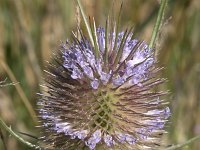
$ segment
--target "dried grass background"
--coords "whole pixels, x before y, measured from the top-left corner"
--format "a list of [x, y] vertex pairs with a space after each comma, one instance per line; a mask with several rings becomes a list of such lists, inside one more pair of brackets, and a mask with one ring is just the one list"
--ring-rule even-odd
[[[27, 101], [31, 103], [32, 108], [36, 111], [36, 102], [37, 98], [36, 93], [40, 91], [39, 85], [42, 81], [43, 70], [47, 61], [50, 60], [50, 54], [57, 49], [61, 41], [64, 41], [71, 36], [71, 31], [75, 29], [80, 22], [79, 13], [77, 10], [75, 1], [71, 0], [0, 0], [0, 81], [8, 77], [7, 83], [12, 82], [20, 82], [14, 86], [8, 86], [0, 89], [0, 115], [8, 125], [10, 125], [15, 132], [21, 131], [35, 136], [39, 136], [39, 130], [35, 127], [37, 118], [32, 119], [28, 110], [24, 103]], [[168, 98], [171, 103], [170, 106], [172, 111], [172, 115], [169, 126], [167, 129], [169, 133], [165, 138], [169, 144], [181, 143], [194, 136], [200, 134], [200, 0], [169, 0], [168, 9], [165, 21], [162, 27], [156, 46], [160, 55], [158, 59], [161, 66], [165, 66], [163, 73], [163, 77], [168, 78], [169, 82], [165, 86], [159, 88], [169, 89], [171, 93]], [[123, 12], [121, 22], [122, 28], [135, 24], [135, 33], [140, 39], [144, 39], [149, 42], [159, 5], [159, 0], [124, 0]], [[112, 0], [82, 0], [85, 10], [89, 16], [95, 16], [98, 25], [105, 25], [105, 19], [112, 6]], [[22, 150], [28, 149], [8, 135], [9, 134], [2, 130], [8, 150]], [[200, 149], [200, 142], [195, 142], [184, 149], [192, 150], [196, 150]], [[116, 15], [119, 9], [120, 1], [116, 0], [114, 8]], [[34, 142], [34, 138], [23, 137]], [[3, 149], [2, 143], [0, 140], [0, 149]], [[83, 23], [79, 24], [83, 27]]]

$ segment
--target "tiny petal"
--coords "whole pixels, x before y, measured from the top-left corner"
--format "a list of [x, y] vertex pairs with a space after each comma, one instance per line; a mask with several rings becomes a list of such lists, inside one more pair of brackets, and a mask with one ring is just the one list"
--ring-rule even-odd
[[103, 84], [107, 84], [108, 80], [109, 80], [111, 75], [104, 72], [103, 71], [100, 75], [100, 78], [103, 83]]
[[119, 76], [115, 78], [112, 80], [112, 81], [115, 86], [119, 86], [123, 84], [125, 80], [123, 80], [125, 79]]
[[170, 116], [170, 113], [171, 115], [169, 107], [167, 107], [164, 109], [158, 110], [160, 109], [151, 110], [144, 114], [149, 115], [157, 115], [164, 116], [165, 120], [166, 119]]
[[96, 142], [96, 143], [100, 142], [102, 133], [101, 132], [100, 130], [96, 130], [93, 134], [92, 136], [95, 138]]
[[99, 83], [98, 79], [94, 79], [91, 83], [92, 88], [94, 89], [98, 89]]
[[105, 134], [104, 137], [104, 142], [105, 142], [108, 147], [109, 145], [109, 147], [113, 145], [114, 142], [111, 135]]
[[133, 135], [126, 134], [126, 140], [129, 144], [133, 145], [131, 144], [135, 144], [136, 140], [137, 139], [132, 136]]
[[96, 147], [96, 143], [93, 138], [90, 138], [89, 140], [84, 143], [88, 146], [89, 146], [90, 150], [92, 150]]
[[91, 79], [93, 79], [94, 78], [92, 69], [88, 66], [84, 66], [86, 67], [83, 67], [84, 73]]
[[79, 130], [76, 134], [77, 137], [82, 140], [86, 138], [87, 136], [87, 131], [85, 130], [81, 131], [79, 133]]
[[71, 76], [73, 79], [81, 79], [83, 76], [83, 74], [77, 67], [73, 66], [73, 70]]
[[88, 49], [86, 49], [85, 56], [86, 54], [87, 62], [93, 67], [96, 62], [95, 59], [95, 57], [92, 52]]
[[121, 143], [124, 143], [126, 140], [126, 135], [121, 133], [116, 133], [118, 141]]
[[144, 58], [140, 57], [139, 58], [135, 58], [131, 60], [130, 60], [126, 63], [127, 67], [133, 67], [137, 64], [142, 62], [143, 60], [144, 62]]
[[86, 141], [86, 145], [89, 146], [90, 149], [93, 150], [95, 148], [96, 144], [100, 142], [101, 140], [101, 131], [100, 130], [96, 130], [93, 134], [91, 138], [88, 139], [88, 141]]

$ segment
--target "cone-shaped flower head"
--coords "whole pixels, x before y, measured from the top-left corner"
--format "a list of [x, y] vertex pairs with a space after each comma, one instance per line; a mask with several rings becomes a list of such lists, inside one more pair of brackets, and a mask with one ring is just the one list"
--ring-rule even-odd
[[45, 77], [46, 83], [46, 91], [42, 94], [38, 103], [39, 107], [39, 115], [42, 121], [42, 125], [45, 130], [45, 134], [42, 138], [49, 148], [56, 149], [101, 149], [141, 149], [154, 147], [159, 144], [158, 141], [164, 130], [164, 126], [170, 114], [170, 111], [166, 104], [160, 97], [167, 93], [159, 91], [154, 92], [155, 87], [159, 84], [164, 82], [164, 79], [157, 78], [157, 74], [160, 69], [156, 67], [156, 62], [153, 49], [149, 48], [145, 42], [136, 39], [132, 39], [132, 30], [127, 30], [124, 32], [117, 32], [116, 28], [108, 30], [108, 25], [104, 28], [93, 29], [94, 47], [79, 29], [80, 40], [74, 35], [72, 42], [63, 43], [59, 54], [55, 54], [55, 61], [49, 64]]

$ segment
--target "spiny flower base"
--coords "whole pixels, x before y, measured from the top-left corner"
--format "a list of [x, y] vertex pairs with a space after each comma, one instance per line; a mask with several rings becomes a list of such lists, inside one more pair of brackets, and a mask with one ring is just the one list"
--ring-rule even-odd
[[166, 80], [155, 77], [160, 69], [155, 67], [156, 62], [154, 58], [154, 50], [148, 48], [148, 45], [135, 39], [131, 39], [132, 34], [127, 32], [122, 32], [118, 34], [110, 33], [106, 37], [104, 28], [99, 28], [97, 31], [97, 53], [86, 38], [82, 36], [81, 41], [75, 37], [72, 43], [66, 42], [66, 44], [62, 44], [60, 55], [54, 55], [55, 62], [49, 64], [46, 76], [46, 90], [42, 95], [38, 103], [40, 116], [42, 123], [42, 127], [46, 130], [42, 139], [48, 148], [57, 149], [101, 149], [139, 149], [150, 148], [158, 146], [160, 137], [165, 132], [163, 128], [170, 114], [170, 111], [165, 102], [160, 98], [167, 92], [153, 92], [153, 88]]

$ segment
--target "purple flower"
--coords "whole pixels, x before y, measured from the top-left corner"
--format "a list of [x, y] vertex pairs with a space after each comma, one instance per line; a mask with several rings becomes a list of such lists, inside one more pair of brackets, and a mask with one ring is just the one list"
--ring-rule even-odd
[[[170, 114], [170, 111], [165, 102], [159, 99], [167, 92], [153, 92], [152, 89], [159, 84], [163, 83], [164, 79], [157, 78], [156, 76], [159, 70], [156, 66], [156, 61], [154, 57], [155, 50], [150, 48], [145, 42], [137, 39], [132, 39], [132, 33], [128, 32], [112, 33], [103, 28], [98, 28], [96, 31], [96, 44], [95, 48], [84, 36], [79, 40], [76, 36], [72, 42], [63, 43], [61, 47], [61, 53], [57, 55], [54, 63], [49, 64], [46, 76], [46, 89], [38, 103], [39, 107], [39, 112], [41, 120], [45, 129], [43, 139], [48, 147], [63, 149], [81, 149], [87, 146], [90, 150], [105, 148], [125, 148], [152, 147], [154, 143], [159, 142], [159, 137], [164, 131], [164, 127]], [[153, 142], [147, 140], [154, 139]]]

